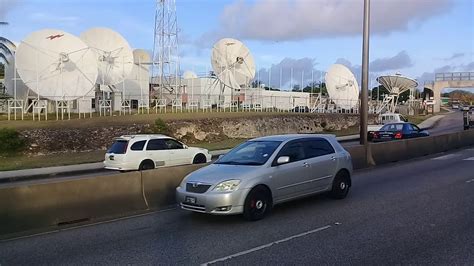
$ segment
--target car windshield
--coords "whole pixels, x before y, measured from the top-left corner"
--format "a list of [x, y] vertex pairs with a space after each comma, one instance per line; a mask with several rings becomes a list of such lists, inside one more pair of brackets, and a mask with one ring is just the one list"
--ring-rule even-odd
[[380, 130], [381, 131], [402, 131], [403, 127], [403, 124], [386, 124], [388, 125], [384, 125]]
[[126, 140], [116, 140], [112, 145], [107, 152], [108, 153], [121, 154], [125, 154], [127, 149], [128, 143], [128, 141]]
[[265, 164], [277, 148], [282, 142], [276, 141], [248, 141], [235, 148], [214, 163], [218, 164], [241, 165], [261, 165]]

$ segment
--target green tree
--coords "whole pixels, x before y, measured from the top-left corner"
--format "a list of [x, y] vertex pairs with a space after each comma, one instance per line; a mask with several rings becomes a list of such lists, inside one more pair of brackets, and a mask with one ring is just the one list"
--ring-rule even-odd
[[301, 92], [300, 85], [299, 84], [295, 84], [293, 87], [292, 91], [295, 92]]
[[378, 100], [383, 100], [384, 96], [384, 94], [389, 94], [389, 92], [384, 86], [380, 85], [376, 87], [373, 87], [371, 91], [372, 99], [372, 100], [376, 100], [377, 99], [377, 95], [379, 96]]

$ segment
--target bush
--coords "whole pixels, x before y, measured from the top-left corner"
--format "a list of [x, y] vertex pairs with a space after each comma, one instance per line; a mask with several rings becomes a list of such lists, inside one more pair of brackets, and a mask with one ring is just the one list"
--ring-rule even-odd
[[153, 131], [153, 133], [169, 135], [171, 135], [171, 131], [166, 123], [166, 122], [159, 118], [155, 120], [155, 123], [152, 129]]
[[0, 128], [0, 155], [4, 155], [2, 156], [14, 154], [20, 152], [25, 148], [26, 144], [26, 142], [16, 130], [7, 128]]

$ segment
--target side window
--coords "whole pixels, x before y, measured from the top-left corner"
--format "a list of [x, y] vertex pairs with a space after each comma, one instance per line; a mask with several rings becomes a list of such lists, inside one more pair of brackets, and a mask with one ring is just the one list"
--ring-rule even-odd
[[143, 141], [138, 141], [133, 144], [130, 149], [133, 151], [142, 151], [145, 145], [146, 141], [147, 140], [141, 140]]
[[326, 155], [335, 153], [335, 151], [331, 144], [326, 140], [324, 139], [317, 139], [313, 140], [308, 140], [305, 144], [305, 152], [306, 158], [312, 158]]
[[146, 150], [166, 150], [166, 146], [165, 143], [163, 139], [151, 139], [153, 140], [149, 140], [147, 145]]
[[412, 124], [413, 130], [416, 131], [421, 131], [419, 127], [415, 125]]
[[172, 139], [166, 139], [165, 142], [166, 148], [169, 149], [183, 149], [183, 145], [180, 143]]
[[287, 156], [290, 158], [290, 162], [293, 162], [305, 159], [305, 153], [304, 149], [303, 144], [300, 140], [296, 142], [291, 142], [286, 144], [279, 153], [280, 154], [276, 157]]

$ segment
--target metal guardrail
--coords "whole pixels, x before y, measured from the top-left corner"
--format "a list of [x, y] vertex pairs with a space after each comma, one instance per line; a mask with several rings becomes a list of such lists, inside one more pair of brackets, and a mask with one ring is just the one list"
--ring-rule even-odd
[[449, 73], [436, 73], [435, 76], [435, 81], [474, 81], [474, 72], [453, 72]]

